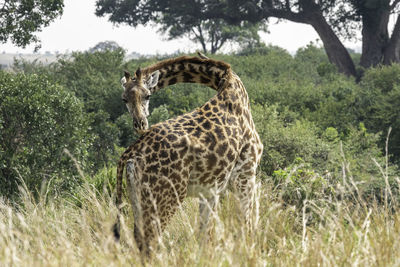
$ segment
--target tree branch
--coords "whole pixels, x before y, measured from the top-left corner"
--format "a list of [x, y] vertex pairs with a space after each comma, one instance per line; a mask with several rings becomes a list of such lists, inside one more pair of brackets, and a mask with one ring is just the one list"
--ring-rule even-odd
[[206, 53], [207, 53], [207, 49], [204, 38], [201, 27], [201, 25], [197, 25], [196, 27], [198, 31], [198, 33], [196, 33], [195, 28], [193, 28], [191, 29], [192, 33], [196, 36], [195, 37], [200, 43], [203, 49], [203, 52]]
[[227, 40], [226, 38], [221, 38], [220, 41], [219, 45], [217, 45], [217, 49], [215, 50], [218, 50], [224, 45]]
[[214, 54], [216, 52], [215, 47], [215, 43], [214, 41], [218, 42], [217, 41], [216, 39], [218, 38], [215, 38], [215, 32], [213, 31], [211, 31], [210, 36], [211, 34], [210, 38], [211, 36], [210, 44], [211, 42], [211, 53]]
[[400, 0], [394, 0], [392, 4], [390, 6], [390, 10], [393, 10], [400, 1]]
[[0, 8], [0, 12], [2, 12], [7, 11], [6, 7], [8, 3], [8, 1], [4, 1], [4, 3], [1, 9]]
[[266, 17], [272, 17], [290, 20], [291, 21], [301, 23], [309, 23], [309, 19], [306, 13], [302, 12], [300, 12], [296, 13], [291, 11], [285, 10], [273, 9], [269, 9], [271, 10], [267, 10]]
[[288, 0], [285, 1], [285, 6], [287, 10], [290, 10], [290, 1]]

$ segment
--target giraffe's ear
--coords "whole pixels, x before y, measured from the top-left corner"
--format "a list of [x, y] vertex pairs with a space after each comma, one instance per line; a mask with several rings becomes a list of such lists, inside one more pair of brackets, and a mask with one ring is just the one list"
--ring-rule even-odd
[[153, 91], [154, 87], [156, 87], [157, 84], [159, 80], [160, 72], [161, 71], [157, 70], [150, 74], [146, 80], [146, 84], [147, 88], [151, 91]]
[[141, 68], [140, 67], [136, 70], [135, 74], [136, 80], [139, 81], [141, 80], [142, 72], [141, 73]]
[[124, 71], [124, 76], [126, 79], [127, 82], [131, 76], [131, 75], [128, 71]]
[[129, 72], [125, 71], [124, 70], [124, 75], [121, 79], [120, 81], [122, 86], [124, 87], [124, 86], [129, 79], [131, 77]]

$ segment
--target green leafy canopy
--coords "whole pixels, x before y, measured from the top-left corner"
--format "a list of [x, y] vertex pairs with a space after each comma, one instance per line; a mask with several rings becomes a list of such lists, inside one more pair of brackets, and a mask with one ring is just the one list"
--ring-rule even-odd
[[4, 43], [9, 40], [17, 46], [24, 47], [31, 43], [36, 43], [36, 50], [40, 48], [40, 42], [35, 33], [40, 31], [56, 18], [62, 15], [64, 4], [63, 0], [4, 0], [0, 2], [0, 42]]

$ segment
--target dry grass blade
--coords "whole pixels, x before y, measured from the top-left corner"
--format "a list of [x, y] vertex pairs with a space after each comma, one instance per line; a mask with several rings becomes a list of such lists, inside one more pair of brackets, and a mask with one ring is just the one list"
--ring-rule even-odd
[[[366, 207], [360, 202], [353, 202], [357, 196], [350, 200], [336, 199], [307, 199], [302, 208], [298, 208], [285, 204], [277, 191], [271, 184], [265, 182], [257, 186], [256, 201], [259, 205], [259, 214], [254, 214], [258, 222], [253, 225], [254, 231], [249, 235], [241, 215], [239, 201], [231, 193], [221, 199], [218, 211], [213, 214], [214, 224], [213, 236], [205, 245], [198, 241], [198, 201], [194, 199], [185, 200], [164, 233], [159, 238], [161, 244], [153, 248], [155, 255], [148, 261], [149, 266], [335, 266], [395, 266], [400, 264], [400, 219], [397, 206], [390, 206], [394, 212], [382, 208], [376, 204]], [[141, 265], [140, 257], [132, 233], [134, 219], [131, 212], [121, 214], [121, 242], [115, 243], [111, 230], [117, 211], [111, 196], [98, 192], [90, 185], [86, 184], [74, 198], [64, 199], [40, 199], [36, 201], [22, 188], [22, 203], [17, 209], [4, 201], [0, 201], [0, 266], [110, 266]], [[342, 188], [344, 194], [350, 195], [349, 191], [355, 192], [355, 183]]]

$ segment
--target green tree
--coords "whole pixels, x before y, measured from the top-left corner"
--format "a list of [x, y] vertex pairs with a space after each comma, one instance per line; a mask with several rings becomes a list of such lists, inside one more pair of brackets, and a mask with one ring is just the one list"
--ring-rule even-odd
[[[116, 23], [125, 23], [133, 25], [162, 21], [164, 16], [194, 18], [204, 21], [215, 19], [222, 19], [229, 23], [238, 25], [243, 21], [249, 21], [255, 23], [260, 23], [272, 17], [310, 25], [319, 35], [324, 45], [325, 50], [331, 63], [335, 65], [339, 71], [351, 76], [357, 76], [356, 68], [352, 59], [341, 40], [355, 38], [355, 33], [361, 31], [363, 44], [360, 64], [364, 69], [381, 63], [388, 64], [400, 61], [400, 22], [398, 14], [400, 0], [323, 0], [319, 1], [309, 0], [232, 0], [225, 1], [219, 0], [135, 0], [129, 1], [97, 0], [97, 15], [110, 14], [110, 20]], [[388, 29], [389, 17], [395, 15], [395, 25], [391, 34]]]
[[119, 44], [114, 41], [104, 41], [98, 43], [87, 51], [91, 53], [98, 52], [104, 52], [108, 50], [109, 51], [122, 50], [122, 49], [119, 45]]
[[46, 74], [48, 78], [54, 82], [59, 84], [77, 96], [84, 106], [84, 112], [90, 119], [89, 133], [93, 136], [93, 144], [89, 149], [89, 160], [92, 164], [92, 171], [95, 171], [112, 161], [113, 163], [117, 153], [116, 147], [122, 145], [130, 145], [124, 140], [130, 140], [134, 130], [128, 132], [124, 124], [117, 123], [118, 118], [122, 115], [127, 113], [127, 110], [121, 99], [122, 88], [120, 82], [121, 77], [125, 68], [123, 63], [125, 52], [121, 47], [108, 46], [108, 42], [95, 46], [97, 51], [75, 52], [68, 56], [60, 57], [57, 62], [47, 65], [42, 64], [38, 62], [19, 61], [15, 62], [13, 67], [14, 71], [26, 73]]
[[[122, 1], [98, 0], [96, 4], [96, 16], [104, 16], [111, 13], [109, 20], [115, 24], [125, 23], [134, 27], [142, 23], [146, 23], [150, 21], [160, 26], [159, 32], [166, 34], [169, 40], [181, 38], [185, 36], [194, 42], [200, 44], [204, 53], [209, 53], [214, 54], [222, 48], [226, 43], [236, 43], [242, 46], [256, 46], [261, 43], [258, 31], [267, 31], [265, 23], [258, 23], [242, 22], [237, 25], [231, 25], [220, 19], [205, 19], [200, 16], [193, 16], [192, 14], [199, 5], [193, 5], [193, 1], [181, 1], [179, 6], [174, 6], [175, 12], [169, 12], [167, 7], [161, 11], [160, 16], [145, 19], [147, 13], [156, 12], [160, 10], [157, 3], [153, 5], [152, 1], [143, 1], [143, 5], [137, 1], [126, 0]], [[187, 10], [192, 11], [187, 14]]]
[[[0, 71], [0, 195], [11, 197], [16, 191], [21, 178], [30, 190], [35, 192], [47, 181], [51, 180], [59, 191], [70, 189], [79, 181], [74, 161], [75, 159], [80, 166], [84, 166], [91, 139], [88, 133], [88, 120], [84, 113], [82, 104], [75, 96], [60, 86], [50, 82], [46, 76], [33, 74], [29, 75], [21, 74], [11, 74]], [[74, 159], [66, 154], [67, 149]]]
[[160, 23], [161, 25], [160, 31], [167, 34], [169, 40], [178, 39], [184, 36], [188, 37], [192, 42], [200, 44], [204, 53], [209, 53], [214, 54], [222, 48], [226, 43], [236, 43], [242, 46], [250, 47], [257, 46], [261, 43], [260, 37], [257, 31], [266, 31], [266, 26], [260, 23], [256, 24], [252, 24], [248, 22], [242, 22], [241, 25], [230, 25], [221, 19], [205, 20], [203, 21], [199, 19], [193, 21], [188, 19], [186, 16], [176, 17], [169, 17], [167, 14]]
[[53, 74], [56, 81], [75, 93], [76, 96], [83, 101], [87, 112], [96, 112], [100, 110], [106, 111], [110, 116], [111, 120], [114, 120], [127, 111], [121, 100], [121, 96], [122, 90], [120, 80], [122, 76], [123, 64], [125, 53], [124, 49], [118, 48], [114, 50], [106, 50], [98, 52], [74, 52], [70, 57], [60, 58]]
[[40, 48], [39, 40], [35, 33], [41, 31], [43, 27], [48, 26], [53, 20], [62, 15], [64, 4], [63, 0], [4, 0], [0, 2], [0, 42], [4, 43], [9, 40], [17, 46], [24, 47], [31, 43], [36, 43], [36, 49]]
[[[58, 60], [55, 76], [55, 80], [74, 93], [84, 104], [85, 112], [92, 118], [89, 132], [95, 137], [94, 144], [90, 149], [90, 158], [94, 165], [94, 171], [102, 167], [115, 157], [116, 151], [115, 147], [121, 145], [118, 138], [121, 129], [117, 128], [116, 121], [121, 115], [126, 113], [127, 109], [121, 100], [121, 96], [122, 90], [120, 82], [122, 74], [125, 51], [119, 47], [114, 49], [108, 49], [98, 52], [77, 52], [72, 54], [72, 57]], [[129, 137], [121, 137], [126, 139]]]

